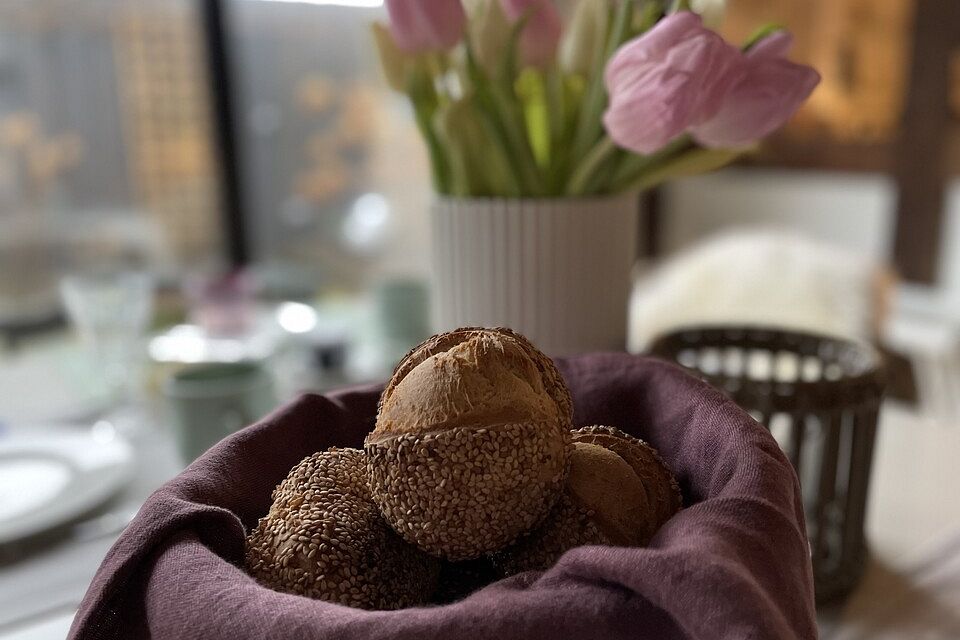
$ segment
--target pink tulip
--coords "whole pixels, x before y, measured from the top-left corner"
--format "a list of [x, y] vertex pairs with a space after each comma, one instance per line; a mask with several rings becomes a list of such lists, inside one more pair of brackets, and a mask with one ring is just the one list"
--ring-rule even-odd
[[790, 33], [779, 31], [757, 43], [745, 56], [745, 72], [726, 97], [717, 113], [707, 121], [692, 128], [691, 133], [695, 140], [704, 146], [718, 148], [735, 148], [747, 146], [781, 127], [796, 112], [820, 81], [820, 75], [810, 67], [789, 62], [785, 57], [792, 43]]
[[612, 57], [606, 68], [605, 81], [609, 97], [609, 105], [603, 117], [603, 123], [611, 139], [619, 146], [641, 154], [649, 154], [658, 150], [694, 125], [705, 122], [716, 114], [730, 89], [739, 82], [744, 74], [743, 55], [714, 32], [704, 28], [700, 16], [690, 12], [677, 12], [666, 17], [647, 32], [623, 45]]
[[460, 0], [385, 0], [390, 20], [390, 30], [397, 47], [406, 53], [416, 53], [448, 50], [454, 46], [462, 39], [466, 21], [465, 13]]
[[554, 60], [563, 29], [563, 22], [552, 0], [501, 0], [501, 4], [508, 19], [513, 22], [525, 18], [526, 22], [520, 35], [519, 47], [521, 60], [526, 66], [544, 67]]

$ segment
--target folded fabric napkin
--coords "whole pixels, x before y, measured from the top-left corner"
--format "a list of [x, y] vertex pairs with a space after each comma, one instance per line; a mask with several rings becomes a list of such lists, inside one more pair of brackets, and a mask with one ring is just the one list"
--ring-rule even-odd
[[328, 638], [348, 639], [517, 638], [554, 640], [558, 638], [764, 638], [816, 638], [812, 575], [798, 483], [793, 469], [767, 431], [718, 392], [667, 363], [623, 354], [593, 354], [557, 361], [575, 400], [575, 425], [610, 424], [652, 443], [680, 480], [686, 508], [672, 518], [645, 548], [582, 547], [569, 551], [548, 572], [523, 574], [495, 583], [454, 604], [375, 613], [272, 591], [257, 584], [242, 568], [245, 532], [269, 509], [272, 489], [302, 457], [331, 446], [360, 447], [375, 418], [379, 388], [352, 389], [324, 396], [306, 395], [258, 423], [224, 440], [151, 496], [108, 554], [81, 604], [69, 637], [86, 640], [108, 638], [208, 639], [281, 638], [288, 640]]

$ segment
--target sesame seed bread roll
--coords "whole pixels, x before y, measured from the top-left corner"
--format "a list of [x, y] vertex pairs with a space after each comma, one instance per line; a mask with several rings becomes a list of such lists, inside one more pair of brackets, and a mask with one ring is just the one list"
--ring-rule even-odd
[[574, 441], [574, 450], [567, 488], [574, 502], [580, 505], [593, 514], [592, 518], [598, 528], [611, 543], [624, 546], [633, 546], [641, 544], [652, 535], [647, 495], [640, 480], [629, 464], [615, 452], [598, 445]]
[[401, 361], [381, 397], [376, 426], [366, 440], [370, 488], [386, 520], [404, 539], [430, 554], [450, 560], [467, 560], [504, 547], [544, 519], [561, 494], [569, 463], [572, 404], [568, 391], [552, 361], [521, 336], [509, 330], [467, 328], [435, 336], [412, 351]]
[[647, 539], [675, 513], [682, 507], [682, 496], [677, 481], [655, 449], [642, 440], [629, 435], [615, 428], [606, 426], [589, 426], [574, 431], [572, 435], [574, 442], [579, 442], [600, 445], [616, 453], [628, 463], [642, 482], [653, 516], [650, 533]]
[[570, 471], [561, 500], [541, 526], [492, 557], [497, 568], [507, 575], [529, 570], [541, 570], [552, 566], [568, 549], [589, 544], [602, 544], [622, 546], [641, 546], [647, 544], [656, 532], [681, 506], [681, 495], [677, 483], [656, 452], [643, 441], [610, 427], [593, 426], [572, 431], [573, 447]]
[[509, 576], [526, 571], [548, 569], [568, 550], [582, 545], [607, 545], [612, 544], [593, 519], [593, 513], [574, 501], [569, 492], [565, 492], [543, 523], [531, 532], [521, 537], [503, 550], [490, 554], [493, 564], [502, 575]]
[[296, 466], [274, 491], [271, 509], [246, 539], [245, 563], [248, 571], [258, 582], [272, 589], [365, 609], [396, 609], [426, 603], [436, 587], [440, 563], [400, 539], [384, 521], [372, 499], [367, 482], [365, 454], [357, 449], [331, 449], [306, 458]]

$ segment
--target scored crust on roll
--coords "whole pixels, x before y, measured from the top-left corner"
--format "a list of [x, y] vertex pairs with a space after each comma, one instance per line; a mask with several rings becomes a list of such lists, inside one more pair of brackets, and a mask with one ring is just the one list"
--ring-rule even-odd
[[[433, 336], [413, 349], [401, 360], [381, 395], [378, 405], [378, 417], [382, 415], [384, 406], [392, 398], [398, 384], [408, 376], [412, 370], [429, 358], [449, 351], [458, 345], [475, 340], [494, 340], [502, 345], [509, 345], [516, 349], [511, 355], [522, 367], [526, 365], [524, 359], [535, 367], [540, 377], [543, 389], [554, 401], [562, 418], [572, 425], [573, 411], [573, 403], [568, 389], [559, 372], [551, 359], [541, 352], [525, 337], [508, 328], [488, 328], [468, 327]], [[381, 427], [378, 421], [378, 428], [389, 429], [389, 427]], [[521, 353], [525, 358], [517, 357]]]
[[451, 560], [466, 560], [503, 547], [542, 521], [559, 497], [569, 465], [572, 406], [569, 393], [552, 361], [533, 347], [526, 339], [509, 330], [470, 328], [435, 336], [410, 352], [400, 364], [381, 396], [376, 427], [365, 441], [371, 490], [386, 520], [405, 539], [431, 554]]

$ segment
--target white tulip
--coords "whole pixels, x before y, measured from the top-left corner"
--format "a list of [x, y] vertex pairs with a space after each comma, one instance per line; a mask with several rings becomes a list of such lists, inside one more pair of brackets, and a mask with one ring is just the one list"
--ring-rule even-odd
[[606, 36], [609, 11], [609, 3], [598, 0], [581, 0], [576, 6], [573, 16], [560, 44], [560, 64], [564, 71], [586, 75], [593, 71], [596, 58], [604, 53], [604, 44]]

